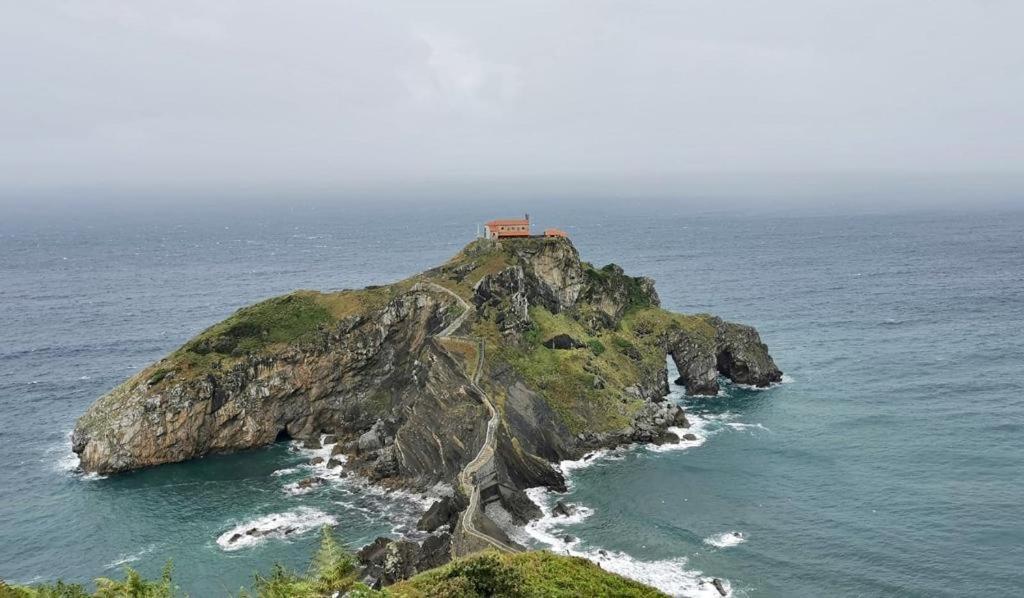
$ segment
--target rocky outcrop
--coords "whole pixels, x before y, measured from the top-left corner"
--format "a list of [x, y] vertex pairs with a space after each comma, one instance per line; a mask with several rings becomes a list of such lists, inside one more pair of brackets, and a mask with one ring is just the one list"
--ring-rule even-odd
[[95, 403], [79, 421], [72, 436], [73, 450], [80, 455], [82, 468], [106, 474], [188, 459], [210, 453], [234, 451], [266, 445], [281, 437], [316, 438], [323, 432], [335, 433], [342, 439], [356, 440], [353, 466], [379, 480], [395, 478], [395, 485], [424, 486], [451, 479], [469, 458], [482, 435], [487, 416], [470, 386], [463, 368], [429, 336], [447, 321], [450, 301], [436, 293], [412, 292], [402, 294], [372, 314], [343, 321], [303, 345], [287, 347], [272, 353], [246, 356], [230, 367], [213, 368], [199, 376], [178, 375], [151, 386], [144, 375], [136, 376]]
[[505, 339], [518, 339], [520, 334], [530, 328], [531, 322], [528, 310], [527, 285], [522, 266], [516, 265], [507, 268], [495, 274], [482, 277], [474, 287], [473, 302], [479, 314], [484, 317], [493, 317]]
[[362, 566], [364, 575], [371, 582], [367, 585], [383, 584], [388, 585], [400, 580], [409, 578], [418, 573], [443, 565], [451, 560], [450, 548], [451, 536], [446, 533], [436, 535], [431, 535], [421, 542], [406, 540], [397, 540], [380, 537], [357, 553], [358, 560]]
[[704, 395], [713, 395], [719, 392], [718, 376], [723, 376], [736, 383], [759, 387], [765, 387], [781, 381], [782, 373], [775, 364], [756, 330], [748, 326], [726, 322], [717, 317], [708, 317], [706, 322], [714, 332], [709, 336], [680, 330], [666, 341], [666, 350], [673, 360], [680, 374], [677, 383], [685, 386], [689, 394]]
[[[328, 294], [296, 293], [241, 310], [102, 397], [79, 419], [71, 438], [84, 470], [111, 473], [266, 445], [281, 439], [301, 439], [309, 449], [331, 444], [330, 455], [316, 458], [345, 475], [356, 474], [385, 486], [423, 490], [440, 483], [460, 490], [428, 508], [417, 527], [431, 534], [425, 541], [379, 539], [359, 553], [371, 583], [387, 584], [448, 561], [451, 553], [488, 546], [481, 533], [506, 544], [512, 543], [488, 514], [520, 525], [542, 514], [523, 489], [539, 486], [565, 491], [565, 480], [553, 463], [582, 457], [591, 450], [634, 442], [655, 443], [680, 442], [679, 429], [690, 426], [681, 407], [665, 399], [669, 389], [666, 360], [671, 357], [689, 394], [716, 394], [720, 375], [736, 383], [764, 387], [782, 378], [755, 329], [709, 316], [684, 316], [663, 311], [652, 280], [628, 276], [614, 263], [597, 269], [582, 260], [568, 239], [529, 239], [473, 242], [448, 263], [395, 285]], [[457, 477], [476, 456], [485, 452], [488, 460], [474, 462], [473, 495], [484, 507], [465, 514], [470, 501]], [[315, 477], [298, 482], [296, 491], [311, 490], [323, 482]], [[486, 431], [494, 407], [493, 436]]]
[[451, 496], [445, 496], [435, 501], [421, 517], [417, 524], [417, 529], [426, 532], [434, 532], [443, 527], [449, 527], [449, 532], [453, 530], [460, 512], [466, 507], [467, 499], [459, 493]]
[[[282, 438], [299, 439], [316, 449], [324, 433], [332, 446], [327, 464], [386, 486], [423, 490], [440, 482], [458, 489], [457, 476], [481, 452], [494, 406], [494, 425], [486, 461], [474, 473], [475, 494], [486, 507], [519, 524], [541, 514], [522, 490], [539, 485], [565, 491], [565, 480], [552, 463], [581, 457], [594, 449], [636, 442], [680, 442], [677, 428], [689, 427], [682, 408], [668, 400], [667, 357], [671, 357], [689, 394], [715, 394], [720, 375], [740, 384], [766, 386], [782, 378], [755, 329], [709, 316], [686, 316], [663, 311], [652, 280], [628, 276], [614, 263], [598, 269], [583, 261], [567, 239], [530, 239], [473, 242], [447, 264], [394, 285], [328, 294], [297, 293], [245, 308], [99, 399], [78, 421], [71, 440], [85, 470], [111, 473], [266, 445]], [[423, 542], [379, 540], [360, 553], [372, 578], [387, 583], [444, 562], [453, 544], [473, 544], [459, 520], [469, 501], [460, 493], [432, 505], [420, 522], [419, 528], [433, 534]], [[492, 537], [511, 543], [480, 508], [470, 518], [476, 530], [494, 530]], [[299, 490], [318, 486], [318, 478], [309, 478]]]

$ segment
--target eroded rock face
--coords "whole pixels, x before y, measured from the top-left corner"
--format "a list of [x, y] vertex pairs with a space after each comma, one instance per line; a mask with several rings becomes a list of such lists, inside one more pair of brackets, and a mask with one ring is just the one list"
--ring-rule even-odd
[[765, 387], [781, 381], [782, 373], [774, 362], [756, 330], [752, 327], [723, 321], [713, 316], [706, 321], [715, 328], [713, 340], [681, 331], [666, 342], [666, 348], [680, 373], [678, 383], [685, 385], [688, 394], [703, 395], [715, 395], [719, 392], [718, 376], [722, 375], [736, 383], [760, 387]]
[[586, 281], [583, 265], [576, 250], [571, 243], [509, 244], [517, 257], [524, 266], [529, 282], [529, 299], [532, 304], [542, 305], [554, 313], [573, 308], [584, 289]]
[[357, 558], [363, 567], [364, 575], [384, 585], [388, 585], [400, 580], [408, 578], [420, 572], [440, 566], [451, 560], [450, 550], [451, 536], [447, 533], [432, 535], [419, 543], [407, 540], [396, 540], [380, 537], [357, 553]]
[[475, 286], [473, 300], [478, 312], [485, 317], [493, 312], [498, 326], [504, 337], [511, 340], [518, 339], [519, 335], [530, 328], [529, 303], [527, 296], [527, 284], [525, 275], [521, 266], [515, 264], [495, 274], [482, 277]]
[[[503, 486], [502, 505], [515, 518], [527, 519], [537, 513], [520, 489], [536, 486], [564, 488], [564, 479], [550, 463], [582, 456], [587, 450], [629, 442], [669, 442], [668, 427], [687, 427], [683, 411], [663, 400], [669, 388], [663, 357], [671, 355], [690, 394], [716, 393], [719, 374], [743, 384], [765, 386], [782, 378], [755, 329], [708, 317], [705, 335], [679, 328], [658, 339], [661, 355], [644, 355], [629, 341], [613, 349], [640, 366], [623, 388], [620, 374], [582, 366], [587, 388], [604, 393], [621, 393], [609, 408], [629, 415], [603, 430], [570, 431], [540, 386], [532, 386], [509, 365], [494, 359], [494, 347], [480, 386], [470, 383], [468, 366], [434, 337], [463, 311], [454, 298], [415, 283], [379, 307], [348, 314], [305, 341], [238, 358], [196, 376], [180, 372], [139, 374], [100, 399], [80, 419], [73, 434], [73, 447], [86, 470], [111, 473], [266, 445], [283, 436], [316, 443], [323, 432], [337, 437], [331, 457], [348, 456], [346, 468], [387, 485], [422, 489], [441, 481], [450, 484], [483, 443], [488, 413], [481, 402], [480, 387], [504, 397], [494, 462], [494, 478]], [[450, 284], [462, 284], [473, 309], [469, 321], [490, 319], [509, 346], [523, 342], [524, 334], [535, 326], [529, 311], [532, 305], [577, 321], [589, 335], [620, 335], [623, 320], [631, 309], [652, 309], [660, 303], [652, 280], [628, 276], [615, 264], [596, 269], [582, 261], [568, 240], [503, 241], [503, 259], [474, 279], [481, 265], [472, 258], [493, 259], [495, 245], [473, 244], [465, 251], [470, 260], [432, 270]], [[216, 337], [191, 343], [203, 351], [239, 350], [241, 339]], [[589, 345], [567, 335], [549, 344], [587, 357]]]
[[[435, 293], [411, 292], [387, 304], [373, 317], [343, 324], [307, 347], [293, 347], [273, 355], [246, 358], [229, 369], [194, 379], [179, 376], [155, 387], [136, 376], [95, 403], [78, 421], [71, 440], [85, 470], [111, 473], [193, 458], [210, 453], [235, 451], [270, 444], [282, 434], [295, 438], [313, 438], [324, 432], [336, 433], [342, 438], [359, 438], [356, 465], [374, 473], [374, 478], [402, 477], [405, 484], [423, 485], [450, 480], [469, 458], [483, 434], [488, 414], [470, 388], [463, 369], [429, 335], [447, 311], [448, 303]], [[380, 418], [392, 418], [390, 435]], [[441, 437], [459, 442], [437, 442]]]

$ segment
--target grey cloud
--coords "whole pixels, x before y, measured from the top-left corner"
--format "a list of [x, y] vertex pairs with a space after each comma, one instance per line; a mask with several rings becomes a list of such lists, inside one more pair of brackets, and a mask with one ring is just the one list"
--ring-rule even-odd
[[583, 193], [610, 187], [663, 196], [736, 183], [736, 177], [796, 180], [833, 174], [847, 181], [859, 174], [1010, 178], [1024, 172], [1024, 44], [1019, 32], [1024, 3], [998, 0], [724, 2], [720, 1], [552, 2], [123, 1], [59, 2], [6, 2], [0, 22], [0, 69], [5, 73], [0, 106], [0, 193], [86, 188], [279, 189], [413, 188], [497, 181], [526, 190]]

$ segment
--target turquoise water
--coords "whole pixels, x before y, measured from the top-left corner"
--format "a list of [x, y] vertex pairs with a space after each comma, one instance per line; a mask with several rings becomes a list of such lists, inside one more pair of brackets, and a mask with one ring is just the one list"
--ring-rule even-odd
[[[567, 228], [585, 258], [599, 264], [614, 260], [632, 273], [654, 276], [665, 307], [688, 312], [708, 311], [757, 326], [790, 382], [762, 392], [727, 386], [724, 397], [682, 400], [695, 416], [700, 440], [688, 448], [658, 452], [642, 447], [601, 457], [571, 471], [570, 499], [586, 509], [565, 526], [542, 520], [533, 535], [578, 537], [566, 547], [685, 595], [699, 595], [701, 577], [726, 578], [737, 596], [1008, 596], [1024, 594], [1024, 375], [1024, 213], [808, 216], [719, 214], [695, 216], [670, 208], [577, 208], [528, 205], [537, 223]], [[312, 530], [227, 552], [216, 541], [237, 525], [274, 514], [292, 513], [296, 521], [334, 518], [341, 536], [354, 546], [409, 525], [419, 507], [411, 498], [392, 500], [347, 481], [298, 497], [284, 490], [305, 472], [273, 476], [309, 459], [285, 444], [244, 454], [215, 457], [107, 479], [92, 479], [70, 472], [66, 435], [85, 406], [119, 381], [241, 305], [295, 288], [342, 288], [391, 281], [441, 262], [461, 246], [490, 211], [452, 207], [400, 212], [314, 207], [267, 210], [24, 216], [0, 223], [0, 553], [0, 577], [19, 582], [115, 575], [124, 563], [154, 574], [172, 557], [181, 586], [195, 596], [225, 595], [274, 561], [302, 568], [316, 539]], [[398, 233], [433, 226], [431, 239]]]

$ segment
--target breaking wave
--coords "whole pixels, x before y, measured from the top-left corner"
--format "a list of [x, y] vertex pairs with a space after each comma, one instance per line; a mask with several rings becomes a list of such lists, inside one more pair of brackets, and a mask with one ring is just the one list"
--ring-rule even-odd
[[220, 535], [215, 542], [224, 550], [231, 551], [264, 543], [269, 539], [286, 539], [292, 536], [297, 536], [326, 525], [333, 525], [337, 523], [335, 517], [317, 509], [306, 507], [301, 507], [292, 511], [267, 515], [238, 525]]
[[741, 532], [735, 531], [730, 531], [708, 537], [703, 540], [704, 543], [718, 548], [726, 548], [738, 545], [746, 541], [746, 537]]
[[156, 544], [152, 544], [136, 552], [119, 555], [115, 560], [105, 565], [105, 569], [114, 569], [133, 562], [139, 561], [142, 557], [151, 553], [156, 549]]
[[[529, 523], [524, 529], [525, 534], [536, 542], [547, 546], [552, 552], [585, 558], [599, 565], [604, 569], [654, 587], [670, 595], [700, 598], [722, 598], [712, 584], [712, 579], [705, 576], [700, 571], [687, 569], [687, 559], [683, 557], [661, 560], [643, 561], [624, 552], [607, 550], [586, 546], [582, 540], [560, 532], [559, 527], [580, 522], [593, 514], [593, 509], [576, 504], [576, 512], [568, 516], [553, 516], [552, 511], [552, 495], [543, 487], [527, 489], [526, 493], [543, 511], [543, 517]], [[731, 596], [729, 582], [723, 581], [724, 586]]]

